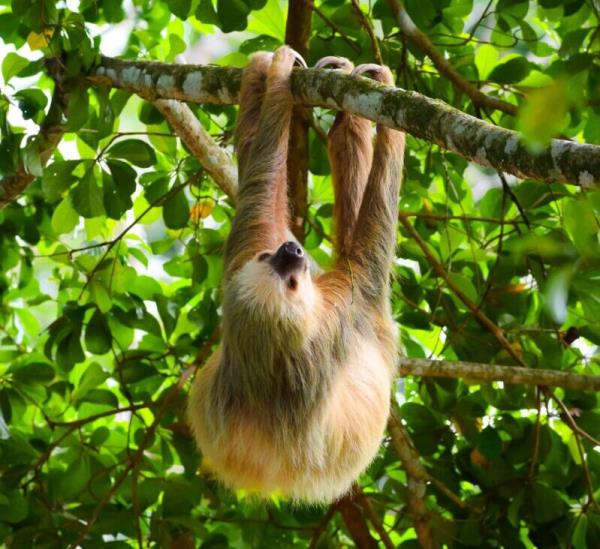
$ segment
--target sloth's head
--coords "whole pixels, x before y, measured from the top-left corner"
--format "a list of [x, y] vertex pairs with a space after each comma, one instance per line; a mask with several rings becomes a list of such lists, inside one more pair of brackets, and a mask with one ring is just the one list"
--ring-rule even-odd
[[286, 317], [290, 318], [306, 315], [315, 306], [315, 290], [312, 279], [309, 260], [304, 250], [296, 241], [283, 242], [276, 250], [264, 250], [258, 253], [239, 270], [232, 281], [236, 287], [236, 297], [240, 299], [253, 308], [260, 309], [276, 317]]

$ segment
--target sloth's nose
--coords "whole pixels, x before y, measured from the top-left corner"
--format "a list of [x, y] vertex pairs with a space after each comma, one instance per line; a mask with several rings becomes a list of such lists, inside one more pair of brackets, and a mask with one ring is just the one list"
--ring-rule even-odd
[[281, 245], [274, 255], [270, 258], [270, 263], [276, 272], [282, 276], [285, 276], [294, 271], [302, 269], [306, 263], [305, 253], [302, 247], [297, 242], [289, 241]]
[[283, 244], [280, 249], [283, 256], [302, 258], [304, 256], [304, 252], [301, 246], [295, 242], [289, 241]]

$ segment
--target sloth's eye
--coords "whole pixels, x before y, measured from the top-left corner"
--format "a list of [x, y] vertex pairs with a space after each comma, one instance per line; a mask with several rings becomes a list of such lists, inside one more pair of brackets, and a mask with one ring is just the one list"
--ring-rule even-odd
[[270, 257], [271, 254], [266, 252], [261, 254], [258, 257], [258, 261], [263, 261], [269, 257]]

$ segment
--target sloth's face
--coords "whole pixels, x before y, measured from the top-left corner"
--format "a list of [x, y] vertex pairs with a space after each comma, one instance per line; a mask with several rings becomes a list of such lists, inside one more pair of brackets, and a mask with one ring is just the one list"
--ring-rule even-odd
[[242, 267], [236, 276], [240, 298], [253, 302], [257, 306], [266, 308], [271, 314], [290, 316], [306, 314], [308, 308], [314, 306], [315, 296], [315, 291], [311, 275], [309, 261], [302, 247], [294, 241], [284, 242], [277, 250], [266, 250], [259, 253], [251, 260]]

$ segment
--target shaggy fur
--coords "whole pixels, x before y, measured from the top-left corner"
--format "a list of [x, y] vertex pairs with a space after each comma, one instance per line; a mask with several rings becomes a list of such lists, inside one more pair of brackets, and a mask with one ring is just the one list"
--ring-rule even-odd
[[[313, 275], [303, 258], [282, 275], [273, 265], [274, 254], [289, 237], [286, 170], [290, 118], [293, 102], [288, 83], [295, 57], [286, 46], [273, 55], [265, 52], [254, 55], [243, 76], [240, 114], [236, 137], [240, 178], [237, 213], [227, 245], [223, 311], [223, 344], [197, 376], [189, 399], [188, 416], [206, 464], [225, 484], [264, 496], [277, 492], [296, 501], [325, 502], [342, 496], [376, 454], [388, 418], [391, 385], [396, 363], [396, 333], [389, 306], [389, 276], [394, 254], [398, 196], [403, 160], [404, 134], [380, 126], [374, 150], [368, 121], [340, 112], [329, 134], [329, 152], [335, 191], [335, 266], [331, 272]], [[376, 79], [391, 85], [391, 75], [387, 67], [370, 68]]]

